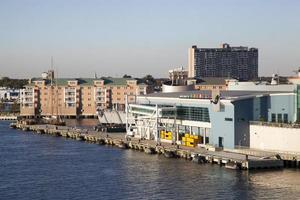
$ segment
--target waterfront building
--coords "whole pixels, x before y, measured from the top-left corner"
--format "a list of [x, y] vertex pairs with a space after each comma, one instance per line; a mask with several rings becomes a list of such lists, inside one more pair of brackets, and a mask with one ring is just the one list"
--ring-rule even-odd
[[150, 139], [154, 139], [159, 142], [167, 134], [167, 138], [170, 142], [183, 144], [187, 137], [194, 136], [201, 138], [200, 143], [216, 147], [230, 148], [232, 149], [237, 146], [250, 147], [250, 121], [259, 121], [281, 123], [295, 123], [297, 120], [297, 100], [295, 92], [277, 92], [255, 91], [219, 91], [221, 92], [199, 90], [201, 91], [190, 91], [170, 93], [155, 93], [144, 96], [137, 96], [137, 104], [128, 104], [128, 113], [134, 116], [136, 120], [135, 124], [128, 124], [128, 130], [137, 137]]
[[54, 71], [49, 71], [48, 73], [44, 73], [41, 78], [32, 78], [22, 91], [21, 100], [21, 116], [37, 117], [42, 116], [51, 116], [56, 115], [67, 117], [91, 117], [95, 116], [98, 109], [112, 109], [125, 110], [125, 103], [126, 95], [129, 95], [128, 102], [135, 102], [135, 95], [145, 95], [152, 91], [152, 88], [136, 79], [132, 78], [113, 78], [109, 77], [95, 78], [71, 78], [67, 79], [63, 78], [54, 78]]
[[4, 87], [0, 87], [0, 100], [3, 101], [19, 101], [20, 91], [20, 89], [13, 89]]
[[192, 46], [188, 51], [188, 69], [190, 78], [216, 77], [222, 77], [235, 78], [241, 80], [250, 80], [258, 78], [258, 48], [238, 47], [232, 47], [228, 44], [222, 44], [222, 48], [199, 48], [196, 46]]

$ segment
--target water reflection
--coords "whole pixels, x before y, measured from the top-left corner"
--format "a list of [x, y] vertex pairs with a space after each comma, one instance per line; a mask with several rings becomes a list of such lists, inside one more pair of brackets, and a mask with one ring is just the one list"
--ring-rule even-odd
[[296, 169], [290, 169], [267, 171], [239, 171], [226, 169], [217, 165], [205, 164], [197, 164], [181, 159], [170, 159], [157, 155], [149, 155], [135, 150], [121, 150], [117, 148], [108, 146], [102, 146], [66, 139], [21, 132], [17, 130], [12, 130], [0, 123], [0, 199], [104, 199], [224, 199], [299, 199], [300, 189], [300, 171]]

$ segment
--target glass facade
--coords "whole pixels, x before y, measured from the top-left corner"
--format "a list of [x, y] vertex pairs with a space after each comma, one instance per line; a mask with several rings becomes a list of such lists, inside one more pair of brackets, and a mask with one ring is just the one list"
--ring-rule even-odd
[[284, 123], [288, 123], [288, 114], [284, 114], [283, 117], [284, 117], [283, 121]]
[[282, 119], [282, 114], [277, 114], [277, 119], [278, 123], [282, 123], [283, 122]]
[[144, 108], [136, 107], [132, 107], [131, 110], [133, 112], [147, 113], [150, 114], [154, 113], [154, 110]]
[[177, 119], [185, 120], [198, 121], [206, 122], [210, 122], [209, 113], [208, 108], [198, 107], [179, 106], [177, 106], [177, 107]]
[[276, 122], [276, 114], [272, 113], [272, 117], [271, 121], [274, 122]]

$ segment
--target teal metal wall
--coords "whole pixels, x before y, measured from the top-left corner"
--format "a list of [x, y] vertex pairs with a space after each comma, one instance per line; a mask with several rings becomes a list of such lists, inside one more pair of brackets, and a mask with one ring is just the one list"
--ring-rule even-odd
[[268, 113], [268, 121], [271, 122], [272, 120], [272, 114], [275, 114], [277, 117], [279, 113], [283, 115], [286, 114], [288, 115], [288, 122], [296, 122], [297, 118], [297, 111], [296, 104], [297, 106], [296, 99], [297, 99], [295, 95], [296, 94], [281, 94], [279, 95], [272, 95], [268, 98], [270, 98], [270, 103]]
[[[223, 138], [223, 146], [226, 148], [233, 148], [236, 146], [249, 146], [250, 140], [249, 125], [249, 121], [271, 121], [271, 113], [280, 114], [288, 114], [288, 120], [292, 122], [296, 122], [297, 112], [297, 107], [300, 112], [300, 87], [298, 87], [298, 95], [296, 99], [296, 94], [291, 94], [264, 96], [260, 96], [242, 100], [238, 100], [233, 102], [227, 101], [223, 101], [221, 111], [214, 111], [212, 103], [205, 102], [201, 101], [197, 102], [193, 101], [182, 101], [175, 98], [164, 99], [154, 98], [156, 99], [147, 98], [143, 101], [142, 99], [140, 103], [156, 105], [154, 104], [174, 106], [191, 107], [190, 112], [192, 114], [193, 107], [208, 108], [209, 120], [211, 124], [211, 128], [208, 135], [210, 144], [214, 146], [219, 146], [219, 137]], [[198, 121], [208, 122], [208, 120], [200, 120]], [[297, 103], [297, 99], [298, 97], [298, 105]]]

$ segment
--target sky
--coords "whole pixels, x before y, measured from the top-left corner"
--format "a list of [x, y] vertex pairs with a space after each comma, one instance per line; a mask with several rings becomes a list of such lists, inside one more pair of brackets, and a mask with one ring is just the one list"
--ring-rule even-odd
[[54, 68], [58, 77], [94, 77], [95, 73], [99, 76], [113, 76], [120, 77], [127, 74], [137, 77], [141, 77], [147, 74], [151, 74], [155, 77], [167, 77], [169, 69], [183, 66], [187, 68], [188, 56], [188, 48], [194, 45], [201, 47], [217, 47], [222, 43], [228, 43], [234, 46], [242, 46], [255, 47], [259, 49], [259, 76], [269, 76], [276, 72], [282, 75], [293, 75], [293, 70], [300, 68], [300, 1], [286, 0], [204, 0], [101, 0], [0, 0], [0, 77], [7, 76], [15, 78], [22, 78], [39, 77], [41, 73], [48, 70], [51, 66], [51, 55], [54, 59]]

